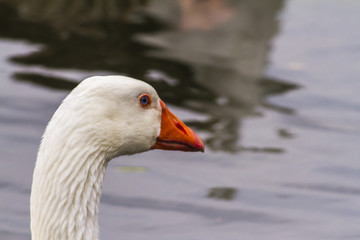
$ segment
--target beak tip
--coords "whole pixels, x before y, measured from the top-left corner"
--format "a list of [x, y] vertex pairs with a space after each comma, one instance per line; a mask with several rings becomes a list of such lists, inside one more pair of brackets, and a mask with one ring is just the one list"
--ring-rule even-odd
[[191, 134], [193, 137], [195, 141], [194, 142], [195, 144], [194, 145], [197, 150], [198, 151], [202, 151], [200, 152], [204, 153], [205, 147], [205, 145], [203, 141], [200, 136], [193, 131], [191, 129]]
[[199, 141], [197, 145], [199, 145], [197, 147], [198, 151], [202, 152], [203, 154], [205, 150], [205, 145], [202, 140], [199, 136], [197, 136]]

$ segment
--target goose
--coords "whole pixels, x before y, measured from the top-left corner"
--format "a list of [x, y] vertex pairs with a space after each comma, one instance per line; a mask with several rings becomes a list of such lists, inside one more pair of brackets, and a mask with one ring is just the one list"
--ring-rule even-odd
[[130, 155], [154, 149], [189, 151], [204, 151], [204, 144], [201, 138], [172, 113], [168, 109], [153, 87], [143, 81], [123, 76], [95, 76], [83, 80], [63, 101], [49, 122], [43, 135], [39, 149], [34, 170], [30, 201], [31, 236], [33, 240], [54, 240], [77, 239], [85, 240], [98, 239], [99, 229], [97, 217], [102, 185], [106, 168], [109, 161], [114, 158], [123, 155]]

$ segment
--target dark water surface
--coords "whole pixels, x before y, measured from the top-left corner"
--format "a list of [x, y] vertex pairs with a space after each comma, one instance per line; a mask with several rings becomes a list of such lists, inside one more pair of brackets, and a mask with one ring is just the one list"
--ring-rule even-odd
[[101, 239], [217, 239], [360, 239], [360, 97], [359, 93], [360, 51], [360, 1], [295, 0], [249, 1], [126, 1], [116, 4], [109, 0], [97, 5], [86, 1], [0, 0], [0, 239], [29, 239], [29, 200], [32, 174], [40, 138], [47, 123], [65, 95], [81, 80], [92, 75], [122, 74], [142, 79], [154, 86], [172, 111], [197, 131], [206, 142], [206, 154], [156, 151], [113, 160], [107, 169], [100, 209]]

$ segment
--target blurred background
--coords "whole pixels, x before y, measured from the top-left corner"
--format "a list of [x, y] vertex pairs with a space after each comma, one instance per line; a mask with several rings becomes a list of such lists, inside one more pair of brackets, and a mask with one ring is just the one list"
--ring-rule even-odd
[[205, 140], [206, 154], [156, 151], [113, 160], [107, 169], [100, 208], [101, 239], [172, 239], [176, 240], [219, 239], [360, 239], [360, 165], [359, 161], [360, 127], [360, 83], [359, 79], [360, 65], [360, 2], [353, 0], [275, 0], [261, 1], [239, 0], [135, 0], [131, 1], [97, 0], [0, 0], [0, 239], [29, 239], [29, 201], [32, 173], [41, 136], [47, 123], [63, 98], [84, 78], [94, 75], [120, 74], [144, 80], [154, 86], [169, 108], [195, 130]]

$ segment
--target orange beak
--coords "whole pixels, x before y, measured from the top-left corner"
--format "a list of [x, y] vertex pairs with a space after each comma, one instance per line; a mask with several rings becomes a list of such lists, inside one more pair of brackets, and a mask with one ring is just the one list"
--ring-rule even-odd
[[168, 109], [163, 101], [159, 100], [162, 108], [161, 125], [161, 130], [156, 142], [152, 149], [174, 150], [185, 151], [200, 151], [204, 152], [204, 144], [200, 137], [187, 126], [172, 113]]

